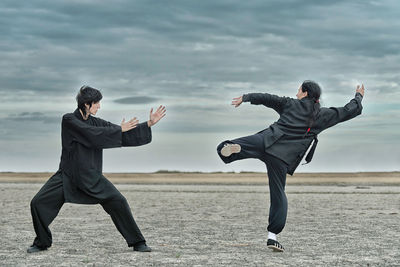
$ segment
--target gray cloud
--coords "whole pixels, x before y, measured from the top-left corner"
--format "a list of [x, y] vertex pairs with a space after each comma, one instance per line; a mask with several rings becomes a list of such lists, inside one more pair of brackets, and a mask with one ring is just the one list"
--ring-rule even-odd
[[156, 102], [158, 99], [153, 97], [143, 96], [136, 96], [134, 97], [128, 97], [120, 98], [113, 101], [120, 104], [144, 104]]
[[60, 118], [56, 116], [48, 116], [45, 114], [41, 112], [23, 112], [21, 113], [15, 114], [11, 114], [4, 118], [4, 120], [20, 122], [21, 121], [31, 121], [42, 122], [47, 124], [58, 123], [60, 122]]
[[[81, 85], [89, 84], [101, 90], [106, 101], [110, 100], [116, 110], [126, 114], [131, 107], [127, 104], [145, 104], [158, 102], [167, 106], [167, 118], [156, 128], [161, 132], [171, 134], [176, 131], [196, 139], [196, 133], [224, 133], [251, 134], [278, 119], [275, 113], [259, 107], [244, 105], [238, 110], [229, 106], [231, 98], [250, 92], [265, 92], [294, 97], [300, 83], [306, 79], [313, 79], [323, 86], [322, 103], [326, 106], [342, 106], [353, 97], [356, 83], [363, 81], [367, 88], [363, 116], [348, 125], [350, 132], [344, 131], [356, 143], [359, 129], [376, 135], [375, 141], [383, 138], [397, 147], [399, 141], [392, 134], [400, 129], [394, 127], [390, 133], [391, 118], [397, 118], [400, 104], [400, 51], [399, 18], [400, 4], [396, 0], [373, 1], [302, 1], [298, 0], [284, 1], [207, 1], [137, 1], [119, 0], [113, 4], [102, 1], [22, 1], [3, 0], [0, 5], [0, 77], [1, 119], [0, 137], [4, 140], [30, 137], [33, 141], [40, 135], [59, 139], [59, 125], [51, 129], [44, 127], [60, 121], [62, 114], [75, 108], [74, 98]], [[376, 132], [376, 127], [385, 127], [384, 133]], [[27, 113], [21, 113], [19, 104], [23, 104]], [[374, 135], [368, 134], [368, 140], [374, 140]], [[141, 97], [123, 97], [133, 95]]]
[[[10, 70], [2, 77], [5, 81], [4, 88], [37, 91], [62, 91], [68, 88], [75, 88], [76, 80], [83, 81], [95, 79], [102, 88], [109, 88], [121, 92], [128, 88], [124, 83], [141, 83], [152, 91], [158, 91], [159, 82], [167, 80], [181, 82], [188, 80], [198, 83], [206, 78], [210, 86], [201, 90], [205, 92], [219, 89], [216, 83], [238, 81], [243, 82], [250, 81], [255, 86], [265, 86], [265, 82], [285, 88], [289, 80], [303, 79], [305, 73], [317, 73], [322, 68], [327, 72], [344, 73], [359, 77], [359, 63], [347, 62], [349, 55], [370, 57], [398, 55], [399, 34], [392, 34], [398, 22], [395, 10], [400, 9], [396, 2], [388, 1], [381, 5], [372, 2], [356, 1], [351, 4], [345, 1], [324, 2], [312, 1], [292, 1], [283, 3], [279, 1], [267, 1], [237, 2], [225, 1], [197, 3], [177, 0], [166, 9], [165, 4], [157, 1], [145, 2], [120, 1], [118, 5], [111, 6], [105, 3], [91, 2], [66, 2], [40, 1], [35, 4], [5, 1], [1, 10], [1, 32], [5, 39], [4, 46], [5, 69]], [[165, 95], [182, 89], [166, 86]], [[330, 79], [334, 85], [339, 80], [323, 74], [319, 79]], [[191, 94], [192, 87], [186, 87], [187, 94]], [[39, 63], [39, 69], [31, 63]]]
[[50, 139], [58, 139], [59, 137], [61, 120], [62, 115], [58, 116], [50, 116], [40, 112], [21, 112], [19, 113], [11, 113], [4, 117], [0, 117], [0, 123], [1, 127], [0, 132], [0, 143], [4, 142], [15, 141], [13, 142], [19, 141], [21, 142], [20, 146], [14, 146], [13, 150], [22, 152], [26, 149], [23, 143], [26, 142], [45, 142]]

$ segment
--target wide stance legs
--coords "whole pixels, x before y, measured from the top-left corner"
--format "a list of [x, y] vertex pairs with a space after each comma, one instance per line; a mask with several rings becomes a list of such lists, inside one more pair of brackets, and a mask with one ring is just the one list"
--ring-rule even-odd
[[36, 234], [36, 238], [34, 240], [33, 245], [44, 249], [51, 246], [52, 242], [52, 235], [50, 230], [48, 227], [50, 223], [54, 220], [58, 213], [64, 203], [64, 197], [62, 183], [62, 179], [61, 175], [55, 174], [50, 178], [35, 196], [32, 200], [30, 204], [33, 223]]
[[104, 210], [111, 216], [112, 220], [119, 231], [125, 239], [129, 247], [131, 247], [138, 243], [145, 243], [145, 240], [132, 215], [129, 205], [126, 199], [121, 194], [121, 197], [101, 204]]
[[[254, 135], [244, 137], [232, 140], [225, 141], [218, 145], [217, 152], [221, 158], [225, 163], [229, 163], [238, 160], [250, 158], [255, 158], [263, 161], [266, 165], [268, 174], [270, 193], [270, 201], [269, 220], [268, 231], [273, 233], [278, 234], [283, 230], [286, 222], [288, 205], [285, 190], [287, 164], [283, 161], [275, 157], [264, 152], [264, 143], [262, 134], [259, 133]], [[222, 148], [227, 144], [238, 144], [241, 148], [239, 153], [234, 153], [227, 157], [224, 157], [221, 153]]]
[[[54, 220], [65, 201], [64, 198], [62, 178], [61, 173], [57, 173], [51, 177], [31, 201], [31, 211], [33, 223], [36, 235], [33, 245], [44, 250], [52, 245], [52, 235], [48, 226]], [[117, 196], [112, 199], [108, 200], [99, 201], [103, 208], [111, 217], [115, 225], [130, 247], [145, 244], [145, 240], [133, 217], [127, 200], [118, 192]], [[115, 187], [114, 190], [118, 191]]]

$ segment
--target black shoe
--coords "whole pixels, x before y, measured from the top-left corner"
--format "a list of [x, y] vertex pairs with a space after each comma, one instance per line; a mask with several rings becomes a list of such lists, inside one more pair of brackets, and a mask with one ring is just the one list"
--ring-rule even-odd
[[34, 253], [46, 250], [48, 249], [46, 247], [42, 248], [35, 245], [31, 245], [27, 250], [27, 253]]
[[282, 252], [284, 251], [284, 247], [277, 241], [272, 239], [268, 239], [267, 243], [267, 247], [271, 249], [275, 252]]
[[135, 245], [133, 250], [135, 251], [142, 252], [151, 252], [152, 250], [151, 248], [146, 245], [146, 243], [142, 243], [142, 244]]

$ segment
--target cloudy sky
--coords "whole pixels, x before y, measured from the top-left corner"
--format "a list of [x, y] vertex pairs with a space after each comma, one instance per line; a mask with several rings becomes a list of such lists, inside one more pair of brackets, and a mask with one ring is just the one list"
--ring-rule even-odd
[[261, 162], [250, 160], [224, 165], [216, 155], [215, 148], [222, 141], [252, 134], [265, 128], [278, 119], [277, 113], [264, 107], [246, 104], [236, 109], [229, 105], [232, 98], [250, 92], [267, 92], [283, 96], [295, 97], [298, 87], [304, 79], [316, 80], [322, 88], [321, 102], [323, 106], [344, 106], [354, 95], [356, 84], [363, 82], [366, 87], [363, 114], [355, 119], [333, 127], [320, 134], [318, 147], [312, 163], [299, 167], [298, 172], [394, 171], [400, 169], [400, 18], [400, 2], [395, 0], [373, 1], [278, 1], [208, 1], [131, 1], [127, 0], [111, 1], [78, 0], [58, 1], [25, 1], [2, 0], [0, 6], [0, 171], [57, 171], [61, 151], [60, 122], [62, 115], [76, 109], [75, 96], [80, 86], [86, 84], [102, 90], [103, 98], [98, 116], [118, 124], [122, 119], [136, 116], [143, 121], [147, 120], [150, 108], [162, 104], [167, 106], [167, 116], [153, 128], [153, 143], [143, 147], [106, 150], [104, 154], [104, 172], [150, 172], [160, 170], [201, 171], [265, 171], [265, 166]]

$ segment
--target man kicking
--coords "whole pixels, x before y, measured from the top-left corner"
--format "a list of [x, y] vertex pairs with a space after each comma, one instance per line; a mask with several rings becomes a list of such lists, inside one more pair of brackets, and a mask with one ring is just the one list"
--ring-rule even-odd
[[45, 184], [31, 201], [31, 211], [36, 238], [34, 240], [33, 245], [28, 248], [27, 252], [31, 253], [45, 250], [52, 245], [52, 236], [48, 226], [55, 218], [64, 203], [91, 204], [100, 204], [111, 217], [115, 225], [126, 241], [129, 247], [133, 247], [133, 251], [150, 252], [151, 248], [147, 246], [144, 238], [132, 215], [129, 205], [126, 199], [102, 173], [102, 149], [126, 146], [138, 146], [150, 143], [152, 138], [151, 127], [166, 115], [165, 106], [160, 106], [154, 113], [152, 108], [150, 112], [150, 119], [146, 122], [140, 124], [136, 117], [128, 121], [123, 120], [120, 126], [92, 116], [96, 114], [99, 108], [102, 95], [99, 90], [87, 86], [83, 86], [76, 97], [78, 108], [72, 113], [65, 114], [62, 119], [62, 151], [59, 169]]

